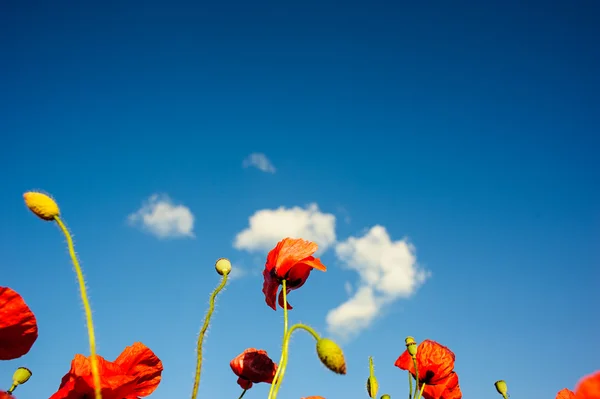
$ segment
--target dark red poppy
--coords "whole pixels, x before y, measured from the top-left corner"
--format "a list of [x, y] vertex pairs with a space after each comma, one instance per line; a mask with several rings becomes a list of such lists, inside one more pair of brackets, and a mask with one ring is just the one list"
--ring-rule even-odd
[[10, 288], [4, 287], [0, 287], [0, 360], [9, 360], [19, 358], [28, 352], [38, 337], [38, 329], [36, 320], [33, 313], [19, 294]]
[[[306, 281], [313, 269], [317, 269], [326, 272], [326, 268], [319, 259], [312, 256], [317, 250], [319, 246], [315, 243], [301, 239], [285, 238], [276, 245], [276, 247], [269, 252], [263, 274], [264, 278], [263, 289], [266, 303], [276, 311], [276, 300], [278, 291], [283, 280], [286, 280], [286, 294], [288, 294], [293, 290], [300, 288]], [[279, 305], [283, 308], [283, 290], [279, 294]], [[288, 301], [287, 309], [293, 309]]]
[[[149, 348], [138, 342], [126, 348], [113, 363], [98, 356], [102, 395], [103, 399], [136, 399], [150, 395], [159, 385], [163, 368], [162, 362]], [[71, 369], [62, 379], [59, 389], [50, 399], [82, 399], [94, 397], [94, 387], [90, 358], [77, 354], [71, 364]]]
[[[458, 399], [462, 396], [458, 383], [458, 376], [453, 372], [455, 359], [454, 353], [448, 348], [432, 340], [425, 340], [418, 345], [416, 358], [418, 366], [420, 384], [426, 384], [422, 395], [427, 399]], [[413, 360], [406, 349], [395, 362], [395, 366], [405, 370], [409, 370], [413, 376], [416, 376]]]
[[268, 356], [266, 351], [253, 348], [249, 348], [230, 361], [230, 366], [234, 373], [239, 377], [237, 382], [242, 389], [250, 389], [254, 383], [272, 383], [277, 370], [277, 366]]

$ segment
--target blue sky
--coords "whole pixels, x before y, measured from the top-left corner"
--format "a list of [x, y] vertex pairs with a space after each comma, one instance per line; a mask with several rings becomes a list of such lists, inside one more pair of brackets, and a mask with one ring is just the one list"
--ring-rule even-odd
[[[37, 315], [41, 336], [24, 358], [0, 363], [0, 374], [7, 389], [13, 368], [23, 365], [33, 369], [33, 378], [16, 392], [19, 399], [40, 399], [55, 392], [75, 353], [88, 353], [83, 310], [63, 238], [56, 227], [34, 218], [21, 202], [23, 191], [42, 189], [56, 197], [68, 226], [72, 229], [91, 295], [100, 355], [111, 360], [135, 341], [145, 342], [164, 362], [163, 380], [152, 399], [188, 397], [192, 388], [196, 338], [217, 276], [213, 269], [216, 258], [229, 257], [239, 271], [219, 300], [206, 343], [201, 397], [236, 398], [240, 392], [228, 362], [247, 347], [265, 349], [278, 362], [282, 327], [282, 311], [274, 312], [263, 302], [261, 272], [268, 247], [284, 234], [317, 237], [327, 273], [314, 272], [305, 286], [290, 295], [292, 323], [302, 321], [343, 343], [349, 374], [342, 378], [325, 370], [314, 353], [312, 338], [301, 332], [294, 337], [281, 399], [320, 395], [328, 399], [364, 397], [369, 355], [373, 356], [381, 391], [397, 398], [407, 394], [406, 375], [393, 366], [407, 335], [437, 340], [454, 350], [464, 398], [495, 397], [494, 380], [507, 379], [513, 397], [553, 398], [564, 387], [573, 388], [579, 377], [598, 369], [600, 226], [600, 102], [598, 5], [591, 1], [530, 2], [506, 1], [354, 2], [302, 1], [150, 2], [4, 2], [0, 7], [0, 133], [1, 206], [2, 282], [20, 292]], [[264, 154], [272, 167], [263, 171], [243, 161], [252, 154]], [[266, 397], [269, 385], [259, 384], [245, 395], [249, 398]], [[140, 210], [152, 222], [145, 228], [133, 215]], [[359, 291], [363, 296], [339, 311]]]

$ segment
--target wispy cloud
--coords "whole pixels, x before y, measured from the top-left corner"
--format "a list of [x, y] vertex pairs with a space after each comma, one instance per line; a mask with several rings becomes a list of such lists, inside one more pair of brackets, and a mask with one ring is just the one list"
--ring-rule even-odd
[[254, 167], [264, 172], [274, 174], [276, 171], [276, 169], [270, 160], [266, 156], [265, 154], [261, 153], [252, 153], [243, 160], [242, 166], [245, 168]]
[[267, 251], [273, 248], [282, 238], [289, 237], [307, 239], [318, 243], [321, 252], [334, 243], [336, 239], [335, 230], [336, 217], [332, 214], [324, 213], [320, 211], [317, 204], [313, 203], [304, 208], [298, 207], [286, 208], [282, 206], [276, 209], [265, 209], [255, 212], [249, 219], [249, 227], [240, 232], [236, 236], [234, 243], [234, 248], [250, 251]]
[[344, 241], [337, 244], [335, 250], [337, 256], [347, 268], [358, 271], [359, 279], [358, 289], [348, 300], [329, 312], [326, 319], [328, 331], [347, 338], [355, 335], [366, 328], [385, 310], [387, 305], [402, 297], [410, 297], [423, 284], [430, 274], [418, 266], [414, 246], [405, 240], [392, 241], [385, 227], [377, 225], [368, 230], [362, 237], [351, 237]]
[[175, 238], [194, 237], [193, 229], [194, 223], [194, 216], [188, 207], [181, 205], [176, 205], [167, 195], [161, 194], [154, 194], [144, 201], [140, 209], [128, 216], [128, 222], [132, 225], [140, 228], [161, 239], [168, 238]]

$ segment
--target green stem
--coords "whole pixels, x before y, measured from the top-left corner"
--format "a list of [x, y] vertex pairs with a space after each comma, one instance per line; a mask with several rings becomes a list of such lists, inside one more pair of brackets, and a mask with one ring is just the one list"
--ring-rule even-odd
[[417, 396], [419, 389], [419, 375], [417, 361], [416, 356], [413, 356], [412, 358], [414, 367], [415, 369], [415, 376], [416, 384], [415, 388], [414, 397], [417, 398]]
[[96, 343], [91, 308], [86, 290], [85, 280], [75, 251], [72, 238], [67, 228], [59, 217], [55, 215], [54, 219], [60, 228], [66, 238], [69, 252], [77, 277], [79, 285], [81, 298], [84, 306], [90, 351], [91, 372], [93, 378], [95, 397], [97, 399], [102, 399], [101, 390], [101, 382], [99, 370], [98, 360], [96, 356]]
[[283, 362], [284, 358], [284, 350], [283, 350], [285, 343], [285, 339], [288, 329], [288, 318], [287, 301], [286, 282], [285, 278], [282, 282], [282, 288], [284, 319], [284, 331], [283, 336], [282, 351], [279, 362], [277, 370], [275, 375], [269, 392], [268, 399], [271, 399], [275, 391], [275, 386], [278, 384], [281, 371], [281, 366]]
[[248, 389], [244, 389], [242, 393], [241, 394], [238, 399], [242, 399], [245, 394], [246, 393]]
[[209, 300], [209, 309], [205, 318], [204, 323], [198, 337], [197, 346], [197, 360], [194, 384], [193, 388], [192, 399], [196, 399], [200, 382], [201, 371], [202, 365], [202, 347], [205, 334], [209, 326], [210, 319], [214, 311], [215, 306], [215, 302], [217, 294], [225, 287], [227, 281], [228, 273], [222, 275], [222, 279], [220, 283], [212, 293]]
[[288, 350], [289, 344], [290, 339], [293, 332], [297, 329], [302, 329], [310, 333], [316, 341], [319, 341], [321, 338], [317, 332], [312, 328], [310, 326], [299, 323], [291, 327], [288, 331], [286, 335], [284, 340], [283, 353], [283, 359], [279, 369], [277, 369], [281, 371], [278, 379], [274, 394], [272, 399], [276, 399], [279, 389], [282, 383], [287, 365], [289, 352]]
[[412, 375], [409, 370], [407, 373], [408, 374], [409, 384], [409, 399], [412, 399], [412, 393], [413, 389], [412, 384]]
[[420, 390], [419, 395], [416, 399], [421, 399], [422, 397], [423, 391], [426, 385], [426, 383], [423, 383]]

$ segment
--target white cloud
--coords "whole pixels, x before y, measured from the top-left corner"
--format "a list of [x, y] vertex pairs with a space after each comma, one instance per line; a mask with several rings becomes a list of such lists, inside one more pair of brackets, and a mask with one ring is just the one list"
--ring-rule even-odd
[[228, 277], [231, 280], [236, 280], [247, 276], [248, 272], [247, 270], [239, 266], [234, 264]]
[[416, 261], [415, 248], [405, 240], [392, 241], [385, 227], [377, 225], [368, 230], [362, 237], [351, 237], [344, 241], [337, 244], [335, 250], [337, 257], [349, 268], [359, 273], [359, 287], [353, 296], [343, 303], [329, 312], [326, 319], [329, 331], [342, 336], [354, 335], [370, 325], [388, 304], [399, 298], [411, 296], [428, 277], [429, 273], [419, 267]]
[[298, 207], [286, 208], [282, 206], [276, 209], [265, 209], [255, 212], [249, 219], [249, 227], [237, 234], [234, 244], [235, 249], [251, 251], [267, 251], [271, 249], [282, 239], [286, 237], [301, 238], [316, 242], [319, 246], [319, 252], [323, 251], [336, 241], [335, 226], [336, 217], [332, 214], [320, 212], [317, 204], [313, 203], [304, 208]]
[[269, 173], [275, 173], [276, 169], [269, 159], [267, 158], [265, 154], [261, 153], [252, 153], [243, 160], [242, 167], [247, 168], [251, 166], [256, 168], [264, 172]]
[[181, 205], [175, 205], [167, 195], [154, 194], [145, 201], [140, 209], [128, 216], [128, 220], [130, 224], [137, 226], [159, 238], [169, 238], [194, 237], [193, 230], [194, 220], [194, 216], [188, 207]]

